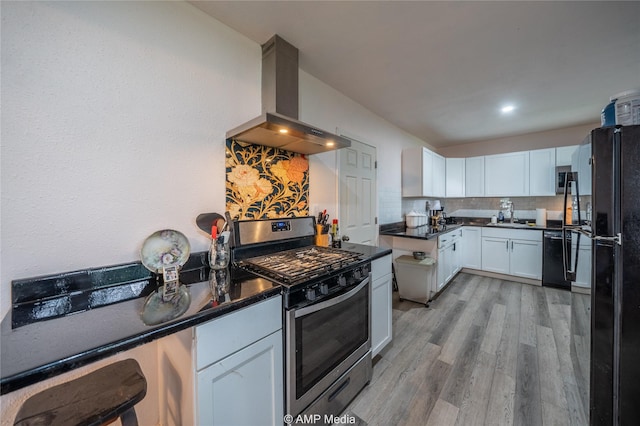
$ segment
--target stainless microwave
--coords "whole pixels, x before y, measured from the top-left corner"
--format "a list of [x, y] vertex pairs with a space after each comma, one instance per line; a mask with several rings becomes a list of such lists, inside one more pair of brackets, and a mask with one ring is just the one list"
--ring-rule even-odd
[[571, 166], [556, 166], [555, 182], [556, 190], [556, 194], [563, 194], [568, 171], [571, 172]]

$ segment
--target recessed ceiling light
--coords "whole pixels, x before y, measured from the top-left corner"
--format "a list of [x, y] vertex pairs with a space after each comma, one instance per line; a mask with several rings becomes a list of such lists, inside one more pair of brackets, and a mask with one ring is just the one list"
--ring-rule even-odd
[[284, 134], [287, 133], [288, 133], [288, 129], [283, 128], [279, 130], [279, 132]]
[[506, 114], [513, 112], [515, 110], [515, 106], [513, 105], [505, 105], [505, 106], [501, 108], [501, 113]]

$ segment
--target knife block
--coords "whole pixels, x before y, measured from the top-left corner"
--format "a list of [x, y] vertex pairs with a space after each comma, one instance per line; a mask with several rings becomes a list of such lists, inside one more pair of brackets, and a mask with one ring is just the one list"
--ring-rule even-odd
[[328, 233], [322, 233], [322, 230], [323, 226], [321, 225], [315, 225], [316, 226], [315, 245], [317, 246], [328, 247], [329, 245], [329, 237]]

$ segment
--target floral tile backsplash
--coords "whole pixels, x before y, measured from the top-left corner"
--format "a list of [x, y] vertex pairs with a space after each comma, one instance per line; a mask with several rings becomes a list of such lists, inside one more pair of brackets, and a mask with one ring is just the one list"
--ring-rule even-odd
[[305, 216], [309, 215], [308, 199], [309, 185], [309, 164], [307, 159], [304, 155], [269, 147], [244, 143], [227, 138], [226, 145], [226, 209], [230, 214], [232, 218], [242, 220]]

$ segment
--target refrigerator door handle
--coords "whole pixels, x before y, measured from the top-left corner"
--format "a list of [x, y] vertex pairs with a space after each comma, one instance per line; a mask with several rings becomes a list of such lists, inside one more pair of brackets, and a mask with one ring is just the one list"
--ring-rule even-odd
[[621, 233], [617, 233], [617, 235], [613, 236], [596, 236], [590, 237], [594, 240], [604, 241], [608, 241], [616, 243], [621, 246], [622, 246], [622, 235]]
[[568, 253], [567, 246], [570, 242], [567, 236], [568, 233], [570, 236], [570, 231], [563, 227], [562, 232], [562, 239], [563, 267], [564, 277], [566, 281], [576, 281], [576, 274], [579, 250], [578, 250], [580, 239], [580, 234], [577, 234], [576, 248], [576, 252], [575, 261], [573, 269], [570, 269], [571, 265], [571, 253]]
[[[564, 198], [562, 220], [562, 240], [563, 266], [564, 278], [568, 281], [576, 281], [576, 275], [578, 256], [578, 249], [576, 248], [576, 254], [575, 261], [573, 269], [571, 269], [571, 253], [568, 253], [567, 246], [570, 241], [568, 237], [571, 233], [571, 229], [580, 229], [579, 196], [577, 177], [577, 172], [567, 172], [564, 187]], [[567, 221], [567, 212], [569, 188], [571, 182], [575, 182], [576, 197], [578, 201], [578, 225], [568, 224]], [[577, 234], [576, 246], [579, 247], [580, 234]]]

